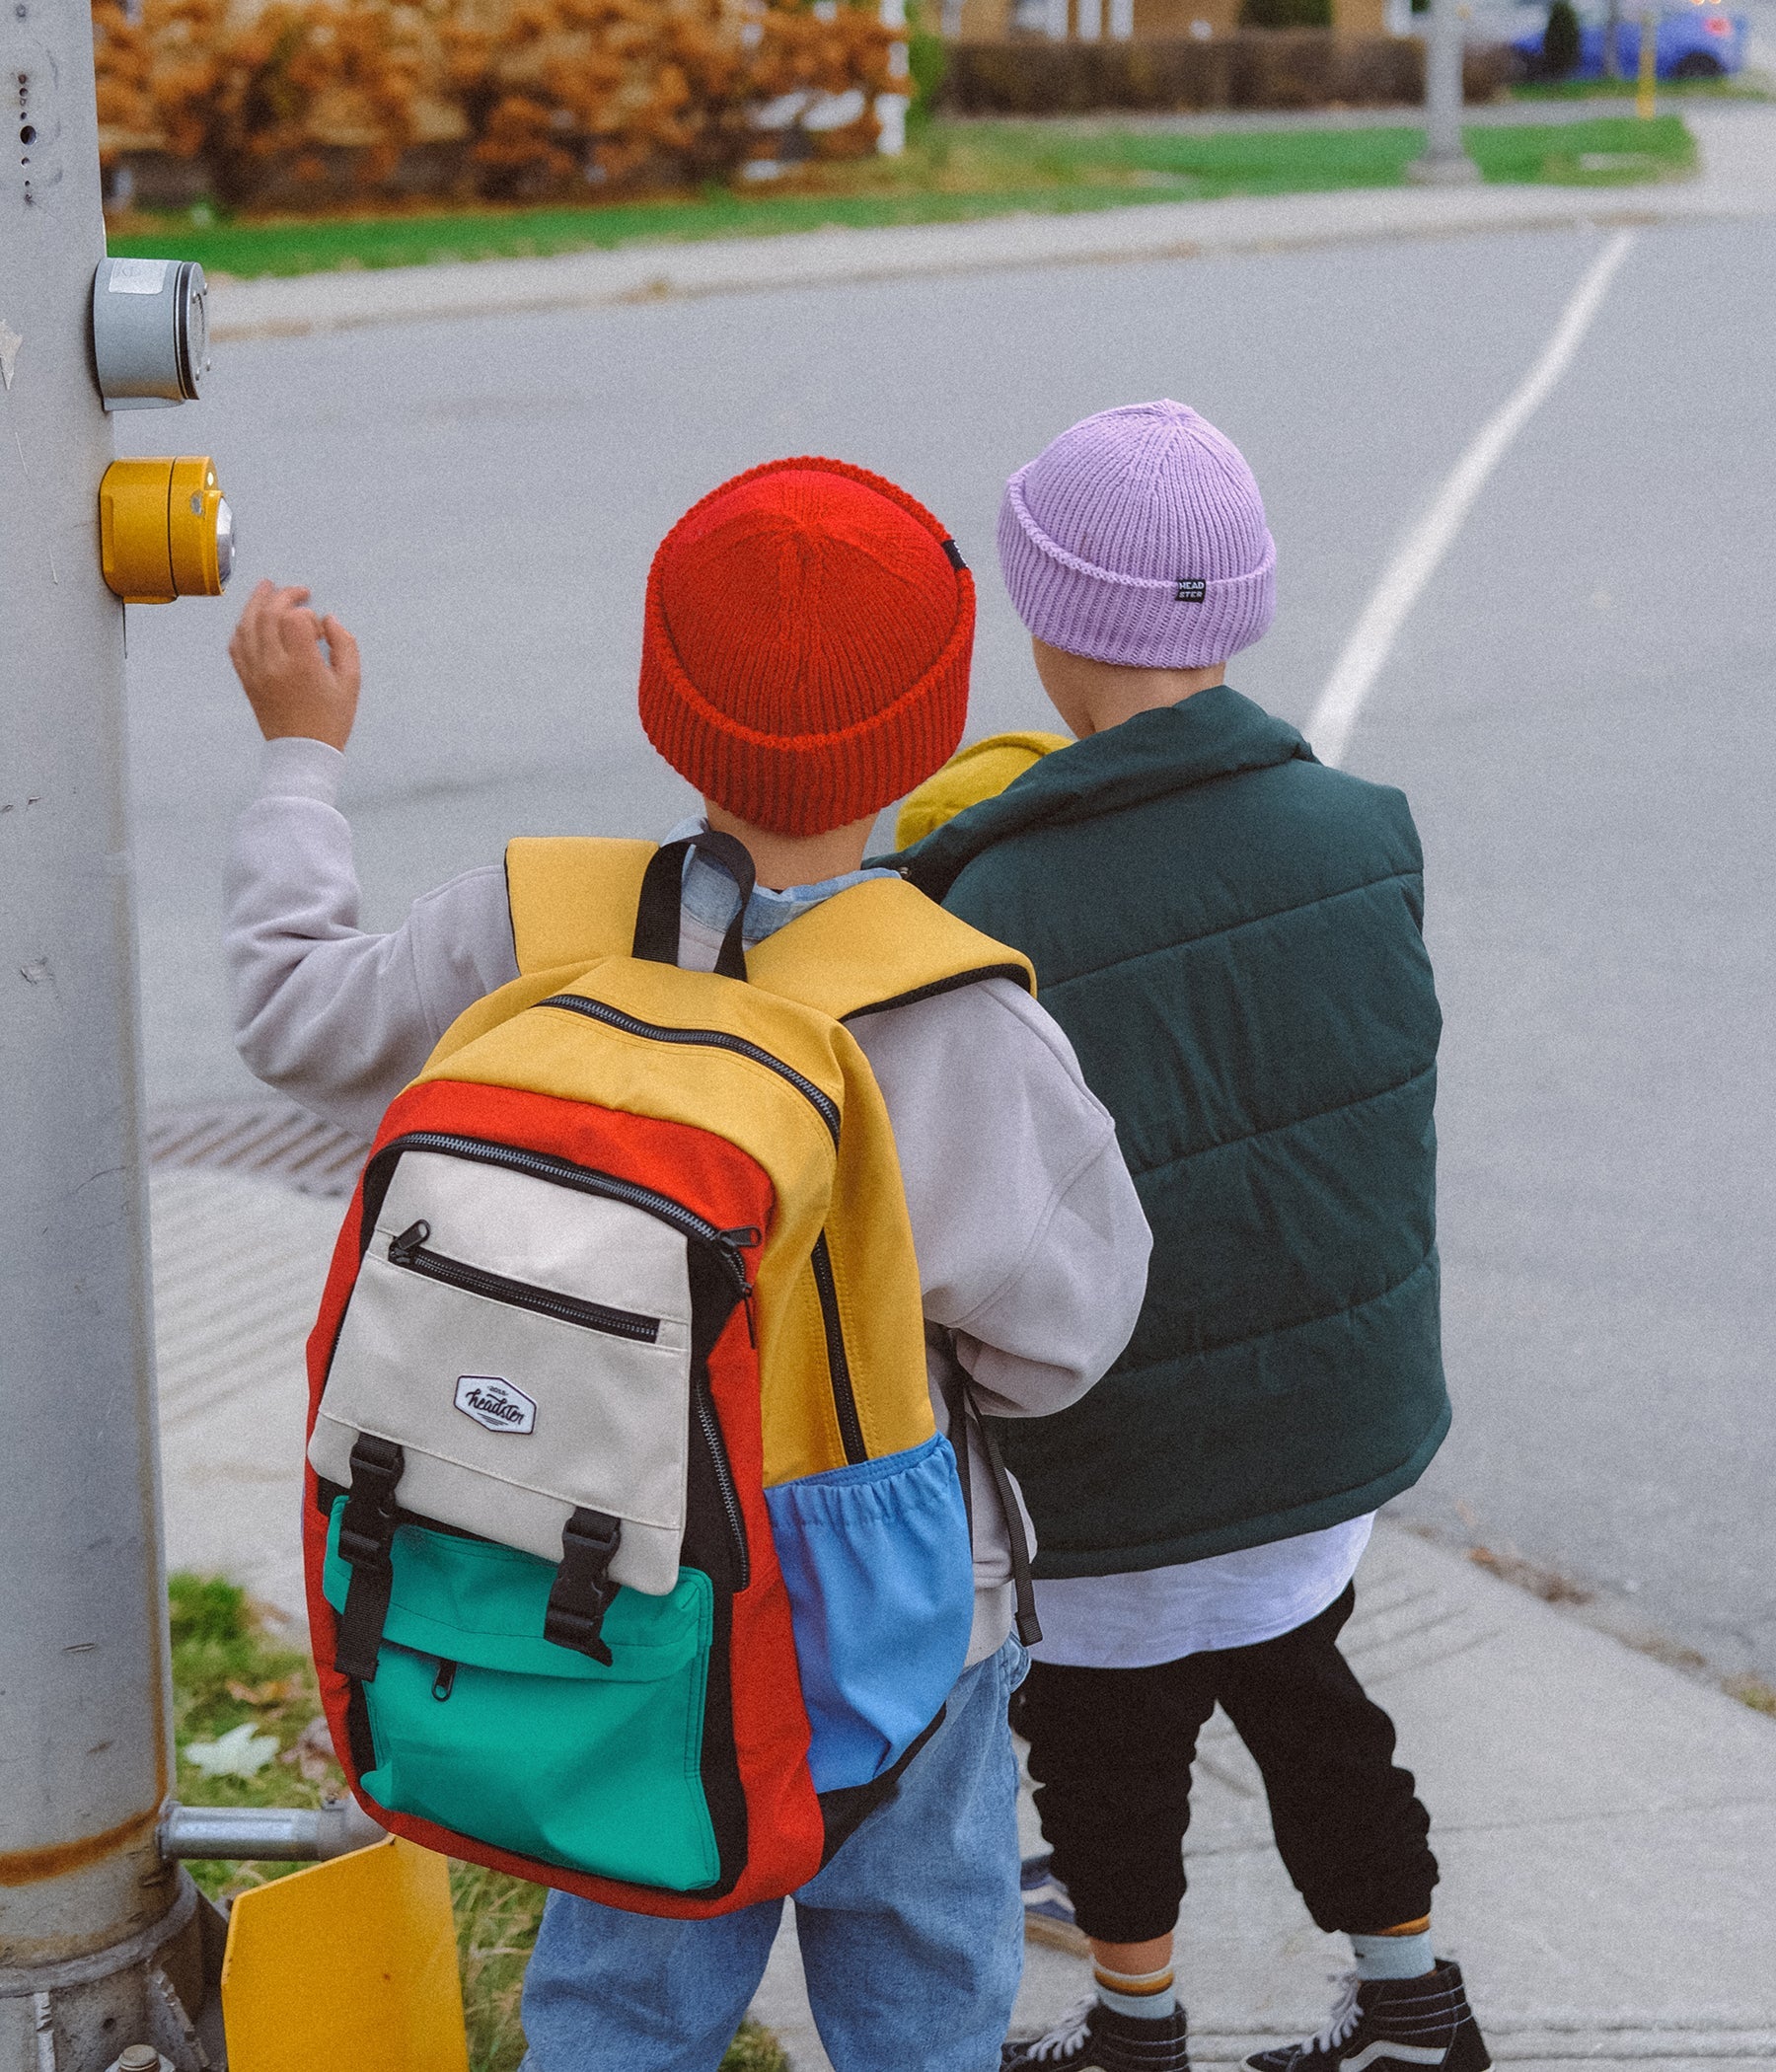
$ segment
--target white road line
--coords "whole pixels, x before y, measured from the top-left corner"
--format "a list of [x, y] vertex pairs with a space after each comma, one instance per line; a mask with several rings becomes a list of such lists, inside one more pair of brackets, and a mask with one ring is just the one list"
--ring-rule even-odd
[[1572, 361], [1635, 237], [1631, 230], [1616, 231], [1574, 292], [1543, 353], [1517, 391], [1479, 430], [1441, 488], [1428, 513], [1410, 533], [1376, 586], [1321, 694], [1304, 731], [1321, 762], [1342, 765], [1358, 717], [1411, 609], [1443, 558], [1479, 493], [1524, 424], [1546, 399]]

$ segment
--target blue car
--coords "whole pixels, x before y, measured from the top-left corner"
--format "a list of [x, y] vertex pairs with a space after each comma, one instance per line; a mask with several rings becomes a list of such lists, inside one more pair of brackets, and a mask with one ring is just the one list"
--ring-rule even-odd
[[[1738, 74], [1744, 64], [1749, 33], [1748, 20], [1707, 0], [1691, 0], [1691, 4], [1659, 11], [1655, 45], [1656, 73], [1661, 80], [1712, 79]], [[1607, 23], [1590, 7], [1581, 14], [1581, 51], [1579, 64], [1567, 77], [1582, 79], [1602, 78]], [[1640, 10], [1635, 0], [1623, 0], [1616, 37], [1619, 73], [1630, 80], [1638, 74], [1641, 39]], [[1532, 76], [1541, 76], [1542, 32], [1531, 29], [1512, 40]]]

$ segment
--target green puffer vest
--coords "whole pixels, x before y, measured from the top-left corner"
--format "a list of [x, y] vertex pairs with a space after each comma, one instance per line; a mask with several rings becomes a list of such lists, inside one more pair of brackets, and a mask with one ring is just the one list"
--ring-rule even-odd
[[1110, 1109], [1155, 1239], [1146, 1304], [1128, 1349], [1099, 1386], [1063, 1414], [998, 1427], [1039, 1530], [1038, 1576], [1079, 1576], [1153, 1568], [1279, 1539], [1364, 1515], [1419, 1478], [1449, 1424], [1440, 1343], [1433, 1106], [1441, 1017], [1422, 932], [1422, 850], [1403, 794], [1319, 765], [1295, 730], [1223, 686], [1051, 754], [997, 797], [968, 810], [896, 859], [918, 885], [1035, 962], [1042, 1001], [1070, 1036], [1088, 1083]]

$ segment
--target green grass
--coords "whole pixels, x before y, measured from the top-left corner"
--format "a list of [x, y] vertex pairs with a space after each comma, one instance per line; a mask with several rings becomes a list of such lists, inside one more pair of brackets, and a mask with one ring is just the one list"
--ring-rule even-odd
[[[182, 1803], [208, 1806], [318, 1806], [325, 1796], [343, 1792], [343, 1777], [328, 1750], [300, 1738], [320, 1711], [312, 1665], [307, 1653], [280, 1646], [252, 1618], [244, 1591], [225, 1582], [176, 1573], [169, 1582], [174, 1676], [174, 1727], [179, 1755], [176, 1792]], [[279, 1754], [252, 1778], [211, 1777], [186, 1760], [185, 1750], [191, 1741], [209, 1741], [247, 1721], [279, 1743]], [[213, 1897], [226, 1897], [296, 1868], [286, 1864], [245, 1865], [194, 1862], [190, 1867], [196, 1883]]]
[[[343, 1776], [328, 1751], [324, 1731], [304, 1737], [321, 1712], [310, 1657], [269, 1639], [242, 1591], [226, 1582], [179, 1574], [170, 1579], [179, 1798], [187, 1805], [313, 1806], [343, 1791]], [[543, 1887], [472, 1865], [452, 1863], [451, 1877], [472, 2072], [513, 2072], [524, 2052], [518, 2009], [524, 1970], [547, 1895]], [[279, 1743], [279, 1753], [251, 1779], [212, 1778], [184, 1757], [189, 1742], [210, 1740], [247, 1721]], [[189, 1868], [202, 1889], [222, 1900], [300, 1866], [193, 1863]], [[722, 2072], [787, 2072], [787, 2060], [771, 2034], [748, 2021], [723, 2059]]]
[[[182, 215], [136, 215], [112, 229], [111, 253], [195, 259], [216, 274], [244, 276], [385, 267], [811, 230], [973, 219], [1022, 212], [1075, 212], [1134, 202], [1395, 186], [1424, 143], [1418, 129], [1284, 130], [1197, 136], [1042, 122], [932, 124], [903, 158], [812, 168], [768, 192], [707, 188], [698, 194], [594, 206], [236, 220], [203, 210]], [[1679, 116], [1665, 115], [1644, 123], [1628, 117], [1467, 130], [1468, 145], [1489, 182], [1613, 185], [1681, 175], [1694, 169], [1694, 144]]]
[[[1638, 81], [1632, 76], [1613, 81], [1602, 78], [1524, 82], [1510, 88], [1511, 99], [1534, 103], [1559, 103], [1602, 98], [1632, 100], [1638, 93]], [[1660, 80], [1656, 90], [1661, 99], [1669, 96], [1701, 100], [1716, 99], [1767, 101], [1773, 97], [1761, 75], [1742, 73], [1736, 76], [1711, 79]]]
[[1679, 115], [1663, 115], [1644, 122], [1633, 117], [1602, 117], [1572, 124], [1505, 125], [1466, 130], [1467, 145], [1489, 183], [1617, 185], [1687, 175], [1695, 169], [1695, 143]]

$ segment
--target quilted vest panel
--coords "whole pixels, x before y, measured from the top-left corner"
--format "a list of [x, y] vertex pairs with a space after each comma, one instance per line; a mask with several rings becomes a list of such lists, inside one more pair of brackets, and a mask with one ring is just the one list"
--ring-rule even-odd
[[1072, 1039], [1087, 1081], [1111, 1110], [1155, 1239], [1147, 1302], [1129, 1347], [1107, 1378], [1066, 1413], [999, 1428], [1039, 1530], [1038, 1576], [1097, 1574], [1162, 1566], [1321, 1528], [1371, 1510], [1422, 1474], [1449, 1423], [1440, 1345], [1433, 1108], [1441, 1018], [1423, 935], [1422, 850], [1403, 795], [1316, 764], [1295, 731], [1224, 688], [1068, 748], [911, 853], [915, 883], [946, 878], [949, 910], [1032, 957], [1043, 1001]]

